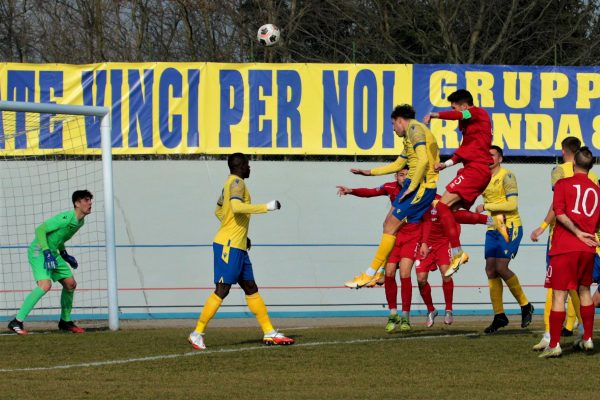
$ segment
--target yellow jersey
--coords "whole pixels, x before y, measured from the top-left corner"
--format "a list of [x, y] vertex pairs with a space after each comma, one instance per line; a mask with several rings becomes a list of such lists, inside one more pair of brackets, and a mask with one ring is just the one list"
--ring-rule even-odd
[[402, 154], [393, 162], [385, 166], [375, 168], [370, 171], [372, 175], [381, 175], [393, 173], [398, 171], [408, 164], [409, 172], [407, 177], [411, 182], [408, 190], [413, 191], [419, 186], [426, 189], [431, 188], [436, 188], [439, 173], [434, 170], [435, 164], [439, 163], [439, 148], [435, 138], [427, 126], [413, 119], [409, 123], [406, 134], [404, 138], [404, 148]]
[[221, 222], [221, 226], [214, 238], [213, 242], [226, 246], [246, 250], [247, 246], [247, 238], [251, 214], [263, 213], [267, 213], [267, 205], [263, 204], [251, 205], [251, 197], [243, 179], [235, 175], [229, 175], [224, 185], [221, 195], [218, 200], [215, 214]]
[[[505, 217], [505, 222], [508, 227], [519, 228], [522, 224], [518, 210], [518, 190], [516, 176], [509, 170], [503, 167], [501, 167], [492, 177], [488, 185], [482, 195], [484, 200], [484, 209], [488, 211], [491, 216], [502, 213]], [[495, 229], [495, 227], [488, 227], [488, 230]]]

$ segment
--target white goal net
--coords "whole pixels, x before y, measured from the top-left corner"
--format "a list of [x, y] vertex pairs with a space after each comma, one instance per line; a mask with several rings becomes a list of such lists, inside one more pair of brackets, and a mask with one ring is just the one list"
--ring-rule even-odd
[[[0, 320], [6, 321], [13, 318], [25, 298], [36, 285], [27, 256], [27, 250], [35, 235], [35, 229], [46, 220], [61, 212], [73, 209], [71, 194], [77, 190], [89, 190], [94, 195], [92, 213], [85, 218], [85, 224], [66, 245], [67, 251], [78, 260], [79, 268], [72, 271], [77, 282], [72, 314], [74, 320], [107, 320], [109, 312], [106, 222], [105, 179], [100, 147], [95, 154], [90, 154], [89, 146], [90, 138], [100, 144], [100, 127], [101, 117], [55, 113], [25, 112], [8, 111], [0, 105]], [[60, 315], [60, 298], [62, 286], [56, 281], [50, 292], [43, 297], [32, 311], [27, 320], [56, 320]]]

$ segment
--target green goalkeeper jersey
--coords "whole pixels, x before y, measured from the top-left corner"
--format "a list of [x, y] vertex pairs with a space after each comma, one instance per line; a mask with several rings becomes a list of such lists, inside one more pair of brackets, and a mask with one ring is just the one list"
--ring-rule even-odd
[[30, 251], [51, 249], [54, 253], [65, 249], [64, 245], [84, 224], [84, 219], [77, 220], [75, 210], [70, 210], [58, 214], [50, 218], [36, 228], [36, 235], [30, 246]]

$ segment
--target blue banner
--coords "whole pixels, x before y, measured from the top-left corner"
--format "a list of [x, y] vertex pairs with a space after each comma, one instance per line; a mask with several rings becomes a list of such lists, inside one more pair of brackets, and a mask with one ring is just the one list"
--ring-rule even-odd
[[[600, 67], [550, 67], [455, 65], [413, 65], [413, 102], [419, 119], [429, 112], [449, 109], [447, 96], [457, 89], [465, 88], [473, 94], [475, 104], [488, 110], [493, 123], [494, 143], [504, 149], [505, 155], [532, 156], [560, 156], [560, 143], [566, 136], [576, 136], [594, 151], [600, 150]], [[459, 145], [460, 135], [455, 129], [457, 122], [434, 120], [431, 127], [439, 142], [443, 154], [450, 154]]]

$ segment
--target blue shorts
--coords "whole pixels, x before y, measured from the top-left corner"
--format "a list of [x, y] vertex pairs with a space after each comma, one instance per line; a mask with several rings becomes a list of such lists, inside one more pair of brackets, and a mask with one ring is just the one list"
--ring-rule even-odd
[[252, 265], [247, 251], [222, 245], [217, 243], [213, 243], [214, 265], [214, 283], [234, 284], [244, 280], [254, 280]]
[[595, 257], [594, 258], [594, 264], [593, 271], [592, 282], [600, 284], [600, 256], [596, 253]]
[[516, 256], [523, 234], [523, 229], [521, 225], [517, 228], [508, 228], [508, 234], [511, 239], [508, 244], [496, 229], [486, 231], [485, 248], [485, 258], [500, 258], [511, 259]]
[[399, 200], [410, 185], [410, 180], [407, 178], [402, 189], [392, 204], [394, 209], [392, 214], [401, 221], [406, 219], [408, 223], [419, 223], [424, 213], [428, 210], [435, 198], [436, 192], [436, 188], [427, 189], [419, 187], [416, 190], [400, 201]]

